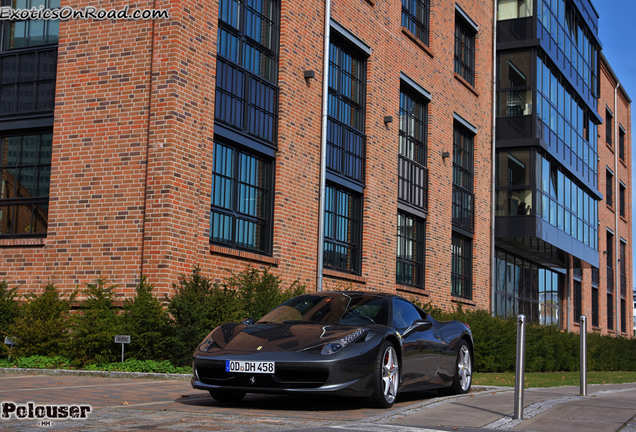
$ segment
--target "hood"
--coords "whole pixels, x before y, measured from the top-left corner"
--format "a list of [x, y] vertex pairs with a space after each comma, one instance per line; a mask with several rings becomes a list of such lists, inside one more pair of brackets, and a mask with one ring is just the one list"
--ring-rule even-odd
[[212, 335], [215, 342], [223, 349], [229, 350], [253, 352], [262, 350], [270, 352], [283, 351], [300, 351], [310, 348], [320, 346], [340, 339], [360, 328], [355, 326], [347, 326], [330, 324], [308, 323], [287, 323], [277, 324], [256, 324], [248, 326], [243, 324], [226, 324], [215, 329]]

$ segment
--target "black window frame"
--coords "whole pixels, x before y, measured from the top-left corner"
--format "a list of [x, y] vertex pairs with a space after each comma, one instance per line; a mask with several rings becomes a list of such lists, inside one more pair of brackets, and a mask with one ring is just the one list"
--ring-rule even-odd
[[606, 249], [605, 253], [606, 263], [606, 285], [608, 293], [614, 293], [615, 282], [614, 273], [615, 272], [614, 265], [614, 235], [611, 231], [606, 231]]
[[[396, 283], [424, 289], [425, 254], [426, 220], [404, 212], [398, 212], [397, 221], [396, 246], [397, 246], [396, 261]], [[400, 223], [409, 218], [415, 231], [415, 235], [407, 237], [408, 228]], [[409, 259], [407, 251], [409, 242], [413, 244], [412, 249], [415, 256], [414, 259]], [[407, 272], [410, 268], [412, 272]], [[410, 274], [410, 278], [406, 278]]]
[[608, 292], [606, 297], [607, 305], [606, 303], [607, 311], [607, 329], [610, 330], [614, 330], [614, 298], [613, 294], [612, 294]]
[[[14, 221], [12, 233], [4, 232], [4, 215], [0, 215], [0, 226], [1, 230], [0, 238], [46, 238], [48, 230], [48, 209], [50, 194], [51, 165], [53, 132], [52, 128], [45, 129], [13, 131], [0, 135], [0, 213], [7, 211], [7, 215], [11, 214], [14, 216], [10, 220]], [[40, 194], [36, 196], [20, 196], [20, 190], [28, 191], [27, 187], [20, 184], [23, 173], [32, 173], [28, 176], [33, 178], [33, 183], [35, 190], [39, 191], [40, 187], [38, 183], [41, 175], [46, 176], [48, 180], [45, 194]], [[37, 155], [33, 156], [37, 163], [21, 163], [25, 152], [23, 146], [25, 137], [37, 136]], [[20, 147], [18, 151], [21, 162], [6, 166], [5, 158], [9, 158], [9, 153], [4, 144], [11, 138], [20, 138]], [[29, 231], [22, 229], [18, 232], [16, 231], [19, 220], [20, 208], [29, 207], [30, 222], [26, 227]], [[41, 163], [41, 150], [42, 140], [47, 135], [50, 144], [48, 162]], [[14, 184], [12, 196], [5, 196], [7, 181], [4, 171], [13, 171]], [[36, 222], [36, 217], [45, 219], [43, 232], [33, 232], [35, 227], [39, 226]], [[15, 180], [16, 173], [19, 178]]]
[[[406, 86], [402, 84], [400, 92], [398, 168], [398, 200], [403, 203], [414, 207], [424, 212], [428, 212], [428, 183], [429, 175], [427, 162], [428, 154], [428, 100]], [[416, 123], [420, 129], [416, 132], [411, 130]]]
[[[453, 231], [451, 243], [451, 296], [472, 300], [473, 286], [473, 239]], [[457, 242], [463, 243], [459, 246]], [[462, 251], [462, 253], [457, 252]]]
[[[18, 50], [49, 45], [57, 45], [59, 42], [59, 20], [2, 20], [0, 23], [0, 33], [1, 37], [0, 52], [4, 52], [12, 50]], [[38, 43], [29, 44], [29, 28], [33, 22], [39, 22], [42, 21], [42, 41]], [[23, 32], [24, 38], [26, 42], [24, 45], [12, 46], [9, 43], [13, 40], [16, 26], [25, 22]], [[60, 9], [59, 0], [44, 0], [44, 7], [47, 9]], [[11, 8], [19, 8], [14, 6], [14, 0], [0, 0], [0, 6]], [[32, 0], [24, 0], [25, 4], [21, 5], [15, 5], [22, 9], [32, 9], [34, 6]], [[54, 34], [56, 37], [49, 39], [50, 33], [47, 31], [52, 27], [57, 30]]]
[[[275, 160], [247, 147], [237, 145], [231, 141], [216, 137], [214, 147], [214, 160], [219, 161], [216, 156], [221, 156], [219, 146], [223, 146], [233, 151], [236, 155], [232, 162], [232, 175], [215, 171], [219, 165], [213, 161], [212, 174], [212, 185], [210, 211], [210, 244], [218, 245], [259, 254], [271, 256], [273, 239], [273, 211], [275, 172]], [[261, 212], [262, 216], [258, 216], [240, 211], [239, 190], [245, 184], [244, 189], [254, 185], [241, 181], [241, 154], [263, 163], [263, 184], [260, 188], [264, 193]], [[262, 227], [262, 242], [259, 246], [251, 247], [238, 241], [240, 230], [236, 227], [239, 222], [251, 223]], [[215, 205], [215, 183], [217, 178], [222, 179], [229, 179], [231, 186], [230, 208], [219, 205]], [[214, 237], [214, 230], [221, 227], [213, 222], [216, 213], [221, 217], [229, 217], [231, 221], [230, 240], [223, 240], [223, 237]], [[223, 153], [222, 163], [227, 160], [227, 154]]]
[[579, 322], [582, 315], [582, 284], [580, 280], [574, 279], [573, 282], [573, 318], [574, 322]]
[[429, 46], [430, 40], [430, 0], [402, 0], [402, 19], [401, 23], [403, 27], [410, 31], [417, 39], [427, 46]]
[[625, 161], [625, 135], [626, 133], [622, 126], [622, 125], [619, 124], [619, 141], [618, 145], [619, 153], [619, 158], [621, 161]]
[[614, 208], [614, 173], [608, 169], [606, 169], [606, 190], [605, 201], [607, 206], [612, 209]]
[[[366, 94], [367, 54], [359, 49], [345, 37], [335, 31], [331, 31], [330, 45], [327, 128], [327, 170], [346, 181], [351, 181], [361, 186], [365, 186], [366, 168], [366, 119], [365, 115], [366, 105]], [[355, 91], [359, 93], [358, 98], [354, 98]], [[351, 83], [357, 83], [355, 90]], [[351, 71], [348, 65], [357, 70]]]
[[474, 193], [474, 148], [475, 134], [457, 122], [454, 122], [453, 135], [453, 180], [452, 203], [452, 223], [454, 227], [458, 227], [466, 230], [472, 233], [474, 229], [475, 198]]
[[[326, 185], [325, 200], [325, 219], [323, 245], [324, 256], [323, 267], [335, 270], [359, 275], [361, 271], [362, 229], [362, 195], [331, 182]], [[347, 205], [347, 214], [338, 211], [338, 203], [339, 194], [348, 196], [352, 200]], [[338, 259], [337, 249], [350, 251], [351, 255], [348, 259]], [[352, 222], [350, 230], [346, 228], [343, 232], [341, 223], [343, 220]], [[349, 238], [345, 240], [338, 238], [338, 233], [346, 232]]]
[[592, 292], [591, 305], [592, 309], [591, 313], [592, 317], [592, 326], [599, 328], [599, 279], [600, 281], [599, 269], [595, 267], [592, 267], [591, 272], [591, 278], [592, 282], [591, 284]]
[[475, 54], [476, 38], [477, 32], [457, 10], [455, 16], [455, 34], [454, 67], [454, 72], [461, 77], [472, 86], [474, 87], [475, 83]]
[[625, 298], [627, 294], [627, 244], [625, 240], [621, 238], [619, 244], [619, 262], [620, 260], [619, 269], [619, 274], [620, 292], [621, 298]]
[[613, 140], [613, 120], [614, 116], [613, 115], [609, 109], [606, 109], [606, 118], [605, 129], [606, 133], [605, 140], [607, 145], [611, 148], [614, 146], [612, 146]]
[[[272, 7], [271, 18], [263, 19], [262, 14], [249, 6], [246, 2], [239, 2], [240, 6], [235, 26], [226, 20], [235, 16], [230, 13], [225, 14], [223, 10], [224, 3], [230, 4], [233, 0], [223, 0], [219, 4], [215, 98], [215, 121], [230, 127], [254, 140], [261, 141], [275, 150], [278, 136], [279, 96], [278, 77], [280, 38], [280, 0], [266, 0]], [[270, 25], [269, 46], [251, 37], [245, 29], [248, 12]], [[269, 67], [263, 68], [264, 72], [260, 73], [249, 68], [250, 61], [247, 49], [271, 61]], [[234, 46], [228, 38], [235, 38], [237, 54], [229, 56], [224, 55], [225, 49], [221, 46], [226, 40], [228, 48]]]
[[619, 182], [619, 214], [622, 218], [626, 218], [626, 185], [625, 185], [621, 182]]

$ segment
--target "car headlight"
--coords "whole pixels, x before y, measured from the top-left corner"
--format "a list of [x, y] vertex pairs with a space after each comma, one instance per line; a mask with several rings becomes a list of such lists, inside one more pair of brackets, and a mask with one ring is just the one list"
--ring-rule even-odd
[[207, 352], [212, 348], [219, 348], [219, 346], [214, 340], [212, 336], [212, 331], [201, 343], [198, 348], [198, 350], [203, 352]]
[[346, 346], [352, 342], [353, 342], [368, 332], [368, 329], [360, 329], [356, 331], [337, 341], [326, 344], [322, 349], [321, 354], [326, 355], [330, 355], [335, 353], [341, 350]]

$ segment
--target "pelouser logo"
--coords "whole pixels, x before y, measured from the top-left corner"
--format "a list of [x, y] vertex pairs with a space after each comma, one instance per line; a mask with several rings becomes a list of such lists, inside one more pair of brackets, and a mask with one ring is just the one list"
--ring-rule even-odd
[[87, 413], [91, 412], [91, 405], [38, 405], [31, 402], [24, 404], [17, 404], [13, 402], [3, 402], [0, 403], [0, 419], [7, 419], [13, 416], [19, 419], [64, 419], [68, 418], [73, 419], [82, 419], [87, 418]]

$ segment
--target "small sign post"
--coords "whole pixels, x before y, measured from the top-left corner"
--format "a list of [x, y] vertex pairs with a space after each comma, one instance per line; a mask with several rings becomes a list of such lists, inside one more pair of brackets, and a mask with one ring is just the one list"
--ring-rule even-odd
[[16, 339], [11, 337], [5, 336], [4, 344], [11, 346], [10, 347], [9, 361], [11, 358], [12, 350], [13, 346], [17, 345], [17, 343]]
[[130, 343], [130, 335], [116, 335], [115, 338], [115, 343], [121, 343], [122, 345], [122, 350], [121, 361], [123, 364], [124, 360], [124, 344]]

